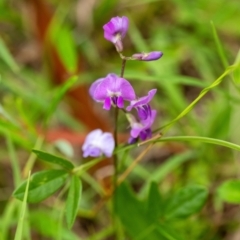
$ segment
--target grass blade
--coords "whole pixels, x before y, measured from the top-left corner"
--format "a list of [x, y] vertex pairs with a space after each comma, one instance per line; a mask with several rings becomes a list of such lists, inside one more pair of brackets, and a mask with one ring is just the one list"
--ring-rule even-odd
[[226, 147], [235, 150], [240, 151], [240, 145], [235, 144], [230, 142], [218, 139], [211, 138], [198, 136], [176, 136], [172, 137], [165, 137], [153, 142], [165, 142], [172, 141], [170, 142], [177, 141], [200, 141], [200, 142], [213, 144]]
[[24, 195], [24, 200], [23, 200], [21, 209], [20, 218], [18, 222], [17, 228], [14, 240], [21, 240], [22, 238], [23, 229], [24, 219], [25, 211], [26, 213], [27, 200], [29, 185], [30, 180], [31, 172], [29, 172], [27, 183]]
[[14, 73], [18, 73], [20, 69], [19, 68], [15, 61], [12, 57], [10, 53], [3, 40], [0, 37], [0, 56], [2, 59], [9, 67]]

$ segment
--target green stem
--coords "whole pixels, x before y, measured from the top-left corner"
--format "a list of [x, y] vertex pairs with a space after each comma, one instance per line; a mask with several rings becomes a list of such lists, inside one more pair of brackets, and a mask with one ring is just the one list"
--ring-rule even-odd
[[236, 66], [235, 65], [231, 65], [233, 66], [228, 67], [226, 71], [217, 79], [208, 87], [203, 89], [200, 93], [198, 97], [185, 108], [178, 116], [169, 123], [158, 129], [154, 130], [154, 132], [157, 132], [163, 129], [164, 129], [163, 134], [169, 130], [173, 124], [179, 120], [191, 111], [196, 104], [197, 103], [212, 89], [219, 85], [222, 82], [223, 78], [232, 72]]
[[[114, 163], [114, 167], [113, 184], [113, 191], [115, 191], [117, 184], [118, 168], [118, 156], [115, 152], [113, 159]], [[114, 121], [115, 120], [114, 134], [115, 148], [119, 147], [118, 146], [117, 132], [118, 130], [117, 122], [118, 120], [118, 111], [119, 113], [117, 106], [115, 109]]]

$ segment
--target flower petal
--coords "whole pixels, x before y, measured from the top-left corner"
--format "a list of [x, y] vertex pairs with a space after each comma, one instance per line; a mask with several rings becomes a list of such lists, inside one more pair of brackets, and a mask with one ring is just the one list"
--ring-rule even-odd
[[101, 151], [98, 147], [92, 146], [88, 146], [85, 150], [83, 154], [83, 158], [84, 156], [85, 158], [89, 156], [93, 157], [97, 157], [101, 156], [102, 152]]
[[94, 93], [96, 89], [99, 85], [104, 79], [105, 78], [101, 78], [97, 80], [91, 84], [89, 91], [90, 96], [93, 97], [94, 95]]
[[145, 120], [141, 120], [141, 122], [145, 127], [145, 129], [150, 128], [152, 125], [156, 117], [157, 111], [155, 110], [151, 110], [151, 116], [150, 116], [146, 119]]
[[102, 80], [96, 89], [95, 89], [93, 98], [98, 101], [102, 101], [106, 99], [107, 97], [112, 96], [122, 96], [123, 100], [127, 100], [129, 101], [135, 99], [135, 94], [134, 90], [131, 85], [126, 79], [118, 77], [117, 75], [113, 74], [109, 74], [103, 81]]
[[100, 138], [102, 134], [102, 130], [101, 129], [97, 129], [92, 131], [87, 135], [87, 136], [85, 140], [83, 145], [82, 146], [82, 150], [85, 151], [89, 145], [96, 141], [97, 138], [98, 140], [99, 136]]
[[122, 97], [120, 95], [117, 99], [117, 107], [119, 108], [123, 108], [124, 106], [124, 101]]
[[111, 98], [109, 97], [107, 97], [104, 102], [103, 109], [108, 110], [112, 109], [111, 108]]
[[119, 34], [121, 37], [121, 39], [124, 38], [128, 29], [128, 18], [124, 16], [122, 17], [117, 17], [119, 16], [111, 18], [111, 20], [103, 26], [104, 31], [104, 35], [105, 39], [106, 39], [113, 42], [115, 44], [114, 40], [115, 36]]
[[100, 143], [102, 152], [108, 157], [111, 157], [114, 149], [115, 144], [114, 142], [113, 135], [110, 133], [103, 133], [102, 137], [101, 135]]
[[145, 104], [148, 104], [152, 99], [156, 93], [157, 91], [157, 89], [153, 89], [149, 91], [147, 96], [142, 97], [136, 100], [131, 101], [130, 105], [126, 108], [127, 111], [131, 111], [133, 107], [137, 107]]

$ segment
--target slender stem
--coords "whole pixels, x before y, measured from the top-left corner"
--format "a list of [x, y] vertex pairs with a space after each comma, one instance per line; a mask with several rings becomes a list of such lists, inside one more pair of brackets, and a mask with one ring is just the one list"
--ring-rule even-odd
[[[118, 157], [116, 153], [114, 156], [114, 168], [113, 185], [113, 190], [114, 192], [117, 186], [118, 169]], [[114, 132], [115, 148], [119, 147], [118, 146], [118, 140], [117, 136], [118, 128], [118, 116], [119, 110], [116, 106], [115, 110], [114, 119], [115, 126], [114, 128]], [[122, 78], [124, 76], [124, 72], [126, 64], [127, 59], [123, 58], [122, 59], [122, 64], [120, 76]]]
[[[118, 155], [116, 154], [114, 154], [114, 160], [113, 158], [114, 164], [114, 168], [113, 185], [113, 191], [115, 191], [117, 184], [118, 168]], [[118, 139], [117, 137], [118, 127], [117, 123], [118, 119], [118, 112], [119, 112], [117, 107], [115, 108], [114, 119], [115, 125], [114, 130], [114, 134], [115, 148], [119, 147], [118, 146]]]
[[152, 143], [148, 146], [147, 146], [145, 150], [141, 152], [141, 153], [133, 162], [126, 170], [119, 178], [117, 182], [117, 185], [121, 184], [132, 171], [135, 167], [141, 160], [148, 151], [153, 147], [154, 143]]
[[[113, 188], [112, 192], [113, 196], [113, 212], [116, 211], [117, 201], [116, 195], [115, 195], [117, 190], [118, 176], [118, 157], [117, 153], [115, 153], [113, 159], [114, 163], [114, 167], [113, 184]], [[119, 110], [117, 106], [115, 107], [114, 120], [114, 125], [115, 123], [114, 130], [114, 134], [115, 148], [119, 147], [118, 146], [118, 140], [117, 136], [118, 130], [118, 116]], [[123, 58], [122, 59], [122, 63], [120, 77], [123, 78], [125, 67], [127, 59]], [[117, 225], [116, 224], [116, 220], [113, 215], [113, 226]], [[121, 57], [121, 54], [120, 55]]]
[[122, 64], [120, 77], [122, 78], [123, 77], [125, 68], [126, 62], [127, 59], [123, 58], [125, 59], [122, 59]]

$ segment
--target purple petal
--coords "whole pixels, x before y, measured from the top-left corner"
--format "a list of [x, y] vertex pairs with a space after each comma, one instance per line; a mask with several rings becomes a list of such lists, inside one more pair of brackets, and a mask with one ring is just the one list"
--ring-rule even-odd
[[[120, 37], [120, 40], [124, 38], [128, 29], [128, 18], [123, 16], [124, 17], [115, 17], [113, 18], [107, 23], [103, 26], [104, 31], [104, 35], [105, 39], [114, 43], [115, 45], [117, 41]], [[119, 35], [119, 37], [115, 37], [118, 35]]]
[[155, 110], [151, 110], [151, 114], [147, 119], [143, 120], [141, 120], [141, 123], [145, 126], [144, 129], [150, 128], [152, 125], [156, 117], [157, 111]]
[[146, 129], [139, 134], [140, 139], [144, 141], [145, 140], [149, 138], [151, 138], [152, 134], [151, 129], [149, 128], [147, 129]]
[[85, 158], [89, 156], [93, 157], [97, 157], [101, 156], [102, 152], [101, 151], [98, 147], [90, 146], [88, 146], [84, 152], [83, 154], [83, 158], [84, 156]]
[[105, 78], [101, 78], [97, 80], [91, 84], [89, 91], [90, 96], [93, 98], [94, 94], [94, 93], [96, 89], [99, 85], [104, 79]]
[[129, 21], [127, 17], [123, 16], [122, 19], [122, 33], [121, 37], [124, 38], [128, 30], [129, 22]]
[[143, 140], [150, 137], [151, 135], [151, 127], [155, 119], [157, 111], [152, 109], [151, 114], [147, 119], [143, 120], [142, 119], [140, 123], [134, 121], [130, 122], [131, 126], [131, 130], [130, 133], [131, 137], [135, 138], [139, 137]]
[[124, 101], [122, 97], [120, 95], [117, 99], [117, 104], [118, 108], [123, 108], [124, 106]]
[[130, 101], [136, 98], [135, 92], [133, 88], [129, 82], [123, 78], [119, 78], [119, 83], [121, 80], [121, 86], [120, 84], [121, 92], [121, 96], [122, 96], [124, 100]]
[[130, 134], [133, 138], [137, 138], [142, 130], [143, 126], [139, 123], [135, 123], [131, 126], [132, 128], [130, 132]]
[[104, 102], [103, 109], [108, 110], [112, 109], [111, 108], [111, 98], [109, 97], [107, 97]]
[[82, 147], [83, 155], [83, 157], [87, 157], [90, 156], [94, 157], [98, 157], [103, 153], [108, 157], [110, 157], [111, 156], [114, 149], [114, 141], [113, 137], [111, 133], [103, 133], [100, 129], [96, 129], [88, 134]]
[[149, 91], [147, 96], [145, 96], [135, 100], [132, 100], [130, 104], [126, 109], [127, 111], [131, 111], [133, 107], [137, 107], [145, 104], [148, 104], [152, 99], [156, 93], [157, 91], [157, 89], [153, 89]]
[[143, 120], [147, 119], [149, 115], [150, 117], [151, 113], [151, 108], [149, 104], [144, 105], [139, 107], [137, 107], [138, 113], [139, 118]]
[[150, 61], [157, 60], [163, 56], [163, 53], [159, 51], [152, 51], [154, 52], [144, 53], [137, 53], [132, 55], [132, 59], [133, 58], [137, 60], [144, 61]]
[[130, 144], [133, 144], [137, 142], [137, 138], [130, 137], [128, 140], [129, 145]]
[[85, 140], [83, 145], [82, 146], [82, 150], [85, 151], [90, 144], [91, 144], [102, 135], [102, 130], [98, 129], [91, 131], [87, 136]]
[[102, 152], [108, 157], [111, 157], [114, 149], [115, 144], [114, 142], [113, 135], [110, 133], [105, 133], [101, 136], [100, 143]]
[[94, 94], [94, 99], [98, 101], [102, 101], [106, 99], [107, 97], [118, 96], [122, 96], [124, 100], [128, 100], [129, 101], [135, 99], [135, 94], [134, 90], [131, 85], [128, 81], [122, 78], [121, 78], [114, 74], [109, 74], [104, 80], [100, 82], [97, 88], [95, 89]]

